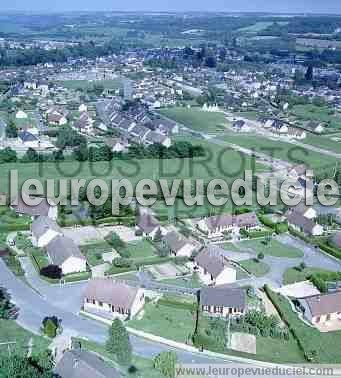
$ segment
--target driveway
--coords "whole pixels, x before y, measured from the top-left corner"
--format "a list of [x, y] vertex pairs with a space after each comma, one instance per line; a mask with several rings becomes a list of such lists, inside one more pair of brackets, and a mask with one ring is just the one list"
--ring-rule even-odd
[[[103, 343], [107, 340], [108, 327], [103, 324], [77, 315], [60, 307], [54, 294], [63, 295], [67, 301], [72, 301], [72, 296], [75, 291], [70, 291], [71, 285], [60, 288], [51, 288], [50, 295], [44, 297], [40, 295], [21, 280], [14, 276], [5, 264], [0, 258], [0, 285], [7, 288], [12, 297], [12, 301], [20, 308], [19, 316], [17, 321], [23, 327], [35, 333], [39, 333], [42, 321], [47, 316], [55, 315], [62, 320], [62, 325], [65, 332], [74, 336], [82, 337], [96, 342]], [[163, 351], [174, 350], [177, 354], [180, 361], [188, 363], [193, 362], [197, 363], [222, 362], [220, 359], [212, 359], [202, 355], [188, 352], [155, 342], [150, 341], [136, 336], [130, 335], [131, 342], [133, 347], [134, 353], [143, 357], [150, 358]]]

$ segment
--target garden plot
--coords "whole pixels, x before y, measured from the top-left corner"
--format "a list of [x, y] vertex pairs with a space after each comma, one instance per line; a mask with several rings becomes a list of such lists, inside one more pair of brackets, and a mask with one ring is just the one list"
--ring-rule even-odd
[[231, 349], [234, 350], [241, 352], [252, 354], [256, 354], [256, 336], [249, 334], [236, 332], [232, 334], [231, 339]]
[[179, 266], [172, 263], [163, 263], [165, 264], [161, 264], [148, 267], [149, 274], [150, 272], [156, 280], [159, 280], [175, 278], [182, 276], [190, 272], [188, 270], [185, 266]]

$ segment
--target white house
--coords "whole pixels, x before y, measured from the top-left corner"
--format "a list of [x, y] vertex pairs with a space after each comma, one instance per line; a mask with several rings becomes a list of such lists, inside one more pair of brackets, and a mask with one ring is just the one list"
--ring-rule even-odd
[[71, 273], [86, 272], [86, 259], [72, 239], [62, 236], [56, 236], [47, 246], [47, 254], [49, 258], [51, 265], [56, 265], [60, 267], [64, 276]]
[[131, 319], [143, 308], [145, 301], [145, 297], [143, 289], [130, 286], [120, 282], [116, 282], [111, 279], [94, 279], [89, 282], [85, 291], [83, 305], [84, 311], [95, 314], [102, 317], [111, 319], [118, 318], [125, 320]]
[[78, 109], [78, 110], [81, 114], [83, 112], [87, 112], [87, 108], [88, 109], [86, 105], [85, 104], [81, 104]]
[[236, 269], [230, 264], [225, 256], [225, 251], [217, 246], [209, 246], [202, 251], [195, 257], [194, 262], [194, 271], [198, 273], [201, 280], [207, 285], [222, 285], [236, 282]]
[[46, 216], [40, 216], [32, 222], [31, 230], [32, 234], [32, 241], [33, 245], [37, 247], [42, 248], [46, 247], [52, 240], [58, 236], [62, 235], [62, 231], [56, 223], [50, 218]]
[[238, 288], [234, 288], [232, 289], [228, 288], [210, 287], [200, 289], [200, 306], [203, 313], [212, 316], [217, 316], [226, 318], [227, 316], [232, 317], [237, 317], [245, 314], [247, 310], [247, 303], [245, 290]]
[[316, 211], [312, 208], [308, 208], [304, 209], [304, 206], [298, 206], [287, 211], [286, 215], [289, 226], [300, 232], [302, 232], [308, 235], [315, 236], [319, 236], [323, 235], [324, 231], [323, 227], [315, 222], [316, 215]]
[[16, 118], [19, 119], [27, 119], [28, 117], [28, 116], [24, 111], [20, 110], [16, 113]]
[[163, 241], [163, 246], [169, 250], [170, 254], [177, 256], [187, 257], [191, 257], [192, 253], [196, 250], [196, 246], [183, 236], [177, 232], [175, 231], [171, 231], [164, 236]]

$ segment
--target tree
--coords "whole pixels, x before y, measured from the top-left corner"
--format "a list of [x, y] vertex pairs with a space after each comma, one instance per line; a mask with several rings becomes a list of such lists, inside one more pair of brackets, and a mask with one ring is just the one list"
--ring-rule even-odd
[[53, 279], [61, 279], [62, 275], [62, 270], [59, 266], [55, 265], [48, 265], [48, 266], [41, 268], [40, 273], [43, 276]]
[[39, 161], [39, 155], [36, 150], [32, 149], [34, 148], [29, 148], [26, 152], [23, 159], [24, 161], [35, 162]]
[[257, 258], [259, 261], [263, 260], [265, 256], [264, 257], [264, 253], [260, 252], [257, 256]]
[[119, 250], [125, 248], [126, 244], [125, 243], [120, 237], [117, 233], [113, 232], [112, 233], [109, 242], [114, 248]]
[[55, 338], [57, 334], [58, 326], [59, 328], [59, 322], [57, 318], [55, 317], [48, 317], [44, 319], [42, 323], [43, 325], [43, 333], [50, 338]]
[[209, 68], [215, 68], [217, 63], [216, 64], [216, 59], [212, 56], [208, 56], [205, 60], [205, 65]]
[[16, 138], [18, 137], [18, 133], [16, 125], [12, 119], [7, 125], [6, 128], [5, 133], [6, 131], [6, 137], [9, 138]]
[[17, 153], [9, 147], [5, 147], [7, 148], [0, 150], [0, 163], [4, 163], [15, 162], [17, 161]]
[[303, 262], [301, 262], [298, 268], [299, 268], [299, 271], [303, 272], [307, 267], [305, 263]]
[[15, 305], [11, 303], [10, 299], [10, 295], [8, 293], [5, 289], [1, 288], [0, 291], [0, 319], [9, 319], [16, 318], [18, 310], [16, 309]]
[[313, 79], [313, 66], [311, 65], [309, 65], [306, 72], [305, 77], [306, 80], [308, 81], [312, 81]]
[[158, 243], [162, 241], [162, 233], [160, 227], [156, 230], [153, 240], [154, 240], [154, 242]]
[[128, 333], [123, 323], [120, 319], [116, 318], [113, 322], [111, 327], [109, 331], [109, 337], [106, 344], [106, 348], [108, 352], [114, 355], [118, 363], [126, 366], [130, 364], [132, 359], [132, 348], [129, 337]]
[[41, 358], [30, 358], [17, 355], [5, 356], [7, 355], [0, 355], [0, 365], [1, 377], [8, 378], [12, 377], [15, 378], [33, 378], [31, 377], [40, 378], [53, 378], [54, 376], [51, 368], [47, 368], [40, 364]]
[[169, 378], [174, 378], [175, 376], [175, 367], [177, 360], [177, 356], [175, 352], [171, 351], [167, 352], [162, 352], [154, 358], [154, 368], [160, 371], [164, 377]]

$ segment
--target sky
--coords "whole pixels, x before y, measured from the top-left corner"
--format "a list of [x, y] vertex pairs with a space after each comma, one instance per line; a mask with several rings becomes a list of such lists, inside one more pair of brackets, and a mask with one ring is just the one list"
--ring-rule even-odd
[[83, 11], [87, 10], [92, 11], [168, 11], [215, 11], [238, 12], [270, 12], [293, 13], [336, 13], [341, 14], [341, 0], [235, 0], [133, 0], [34, 0], [0, 0], [0, 11], [11, 10], [40, 11]]

